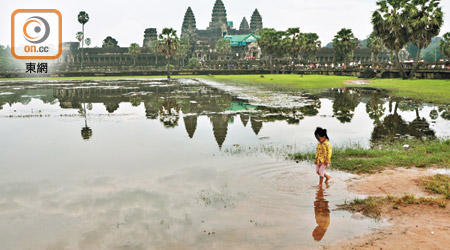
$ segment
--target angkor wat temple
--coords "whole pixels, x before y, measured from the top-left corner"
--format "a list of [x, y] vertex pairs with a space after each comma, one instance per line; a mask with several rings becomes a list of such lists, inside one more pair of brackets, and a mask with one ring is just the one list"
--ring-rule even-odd
[[[211, 20], [207, 28], [203, 30], [197, 28], [194, 12], [189, 6], [186, 10], [181, 28], [181, 36], [189, 39], [191, 47], [187, 57], [189, 58], [194, 57], [198, 58], [206, 65], [215, 63], [220, 59], [218, 54], [215, 49], [216, 42], [223, 38], [227, 39], [231, 42], [232, 51], [227, 59], [240, 61], [241, 60], [252, 60], [257, 64], [261, 64], [258, 62], [263, 56], [260, 49], [257, 44], [258, 33], [263, 27], [262, 17], [257, 9], [254, 10], [249, 23], [244, 16], [237, 30], [233, 22], [227, 19], [227, 14], [225, 6], [222, 0], [216, 0], [212, 10]], [[115, 39], [111, 37], [107, 37], [103, 42], [102, 48], [84, 48], [84, 66], [91, 69], [100, 68], [106, 66], [112, 67], [117, 66], [131, 66], [135, 63], [128, 51], [128, 47], [120, 47]], [[167, 62], [164, 56], [152, 52], [149, 47], [152, 41], [157, 39], [157, 32], [156, 28], [147, 28], [144, 32], [144, 36], [141, 53], [136, 59], [136, 66], [165, 66]], [[67, 42], [63, 44], [63, 54], [58, 60], [62, 70], [69, 70], [79, 67], [81, 60], [81, 50], [79, 42]], [[330, 64], [334, 62], [334, 50], [329, 48], [321, 48], [316, 57], [318, 63], [325, 64]], [[371, 63], [371, 54], [370, 49], [356, 49], [354, 53], [354, 61], [366, 64]], [[378, 61], [385, 62], [389, 61], [389, 56], [385, 51], [378, 56]]]
[[[257, 9], [255, 9], [251, 17], [249, 26], [247, 19], [244, 16], [240, 24], [239, 29], [235, 29], [233, 21], [229, 21], [227, 18], [227, 13], [222, 0], [216, 0], [212, 12], [212, 17], [208, 27], [204, 30], [197, 30], [195, 16], [190, 6], [188, 7], [183, 20], [181, 36], [189, 38], [190, 42], [193, 46], [193, 55], [203, 60], [209, 60], [209, 54], [215, 49], [215, 45], [218, 40], [225, 38], [229, 40], [238, 39], [242, 40], [240, 44], [235, 44], [238, 46], [233, 46], [233, 54], [241, 52], [241, 57], [245, 56], [249, 57], [254, 54], [249, 54], [245, 55], [246, 50], [252, 43], [256, 43], [256, 39], [252, 39], [250, 43], [248, 38], [254, 38], [250, 35], [257, 34], [263, 27], [262, 18]], [[258, 53], [255, 57], [259, 58], [261, 53], [259, 49]]]

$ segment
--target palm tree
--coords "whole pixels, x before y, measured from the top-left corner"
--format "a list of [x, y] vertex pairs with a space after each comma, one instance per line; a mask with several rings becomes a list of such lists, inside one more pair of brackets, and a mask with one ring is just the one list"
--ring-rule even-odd
[[448, 32], [443, 35], [443, 38], [440, 42], [439, 46], [442, 53], [444, 55], [450, 60], [450, 32]]
[[162, 32], [159, 36], [160, 40], [158, 44], [158, 48], [161, 53], [165, 55], [166, 59], [168, 59], [167, 68], [167, 77], [169, 80], [170, 76], [170, 61], [171, 57], [175, 54], [178, 49], [179, 45], [179, 40], [176, 34], [176, 30], [175, 30], [171, 28], [164, 28]]
[[277, 64], [277, 68], [279, 68], [280, 64], [280, 59], [281, 59], [288, 54], [289, 42], [288, 40], [282, 38], [287, 36], [285, 31], [277, 31], [276, 33], [276, 37], [280, 38], [274, 41], [275, 48], [274, 52], [274, 56], [279, 60]]
[[333, 44], [335, 55], [335, 60], [338, 62], [343, 62], [347, 65], [353, 56], [354, 49], [357, 47], [358, 42], [353, 33], [351, 29], [342, 28], [335, 36], [333, 40]]
[[315, 33], [305, 33], [301, 35], [303, 35], [305, 42], [305, 46], [303, 50], [303, 53], [306, 60], [314, 60], [317, 54], [321, 47], [321, 41], [319, 40], [319, 36]]
[[84, 11], [80, 11], [78, 15], [78, 20], [82, 25], [82, 38], [81, 40], [82, 44], [82, 48], [81, 65], [81, 69], [83, 69], [83, 65], [84, 47], [84, 34], [85, 34], [84, 30], [84, 26], [89, 20], [89, 15]]
[[439, 6], [440, 0], [413, 0], [408, 6], [408, 15], [411, 27], [411, 31], [410, 42], [414, 44], [418, 49], [417, 56], [409, 76], [409, 78], [413, 78], [418, 67], [419, 63], [421, 49], [426, 48], [431, 42], [433, 37], [437, 36], [440, 32], [440, 29], [443, 24], [443, 14], [441, 8]]
[[141, 51], [141, 47], [136, 43], [131, 43], [129, 48], [128, 49], [128, 53], [130, 54], [134, 61], [134, 66], [136, 66], [136, 61], [137, 57], [140, 53]]
[[267, 59], [271, 72], [272, 74], [272, 66], [273, 66], [272, 62], [273, 56], [277, 54], [277, 50], [279, 50], [279, 44], [282, 39], [282, 33], [276, 31], [275, 29], [263, 28], [260, 32], [260, 37], [257, 41], [259, 46]]
[[219, 55], [221, 55], [222, 59], [224, 58], [231, 53], [231, 46], [230, 41], [224, 38], [219, 40], [218, 40], [215, 46], [215, 48]]
[[76, 33], [76, 38], [81, 44], [81, 42], [83, 38], [83, 32], [80, 31]]
[[372, 66], [375, 67], [375, 64], [377, 60], [378, 54], [382, 52], [384, 49], [384, 45], [382, 40], [380, 37], [376, 36], [374, 32], [372, 32], [367, 39], [367, 46], [370, 50], [372, 55], [371, 56], [372, 62]]
[[404, 48], [408, 41], [410, 32], [407, 23], [408, 18], [406, 9], [409, 0], [381, 0], [376, 3], [379, 7], [378, 9], [374, 11], [371, 22], [373, 26], [375, 35], [381, 38], [385, 46], [389, 49], [395, 52], [397, 65], [399, 69], [400, 76], [405, 79], [405, 73], [403, 68], [403, 64], [400, 63], [399, 55], [399, 51]]
[[295, 69], [295, 60], [298, 56], [301, 50], [304, 48], [305, 44], [305, 40], [304, 40], [302, 35], [300, 32], [300, 28], [296, 27], [297, 28], [288, 28], [285, 35], [286, 43], [288, 45], [287, 50], [292, 59], [292, 71], [296, 70]]

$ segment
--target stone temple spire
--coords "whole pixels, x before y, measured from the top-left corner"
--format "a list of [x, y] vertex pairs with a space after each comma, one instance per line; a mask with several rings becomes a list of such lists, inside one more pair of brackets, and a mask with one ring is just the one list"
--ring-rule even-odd
[[212, 13], [212, 17], [211, 21], [209, 25], [209, 28], [214, 28], [218, 27], [222, 28], [225, 24], [225, 28], [227, 24], [227, 16], [225, 7], [222, 1], [223, 0], [216, 0], [215, 4], [214, 5]]
[[242, 31], [250, 31], [249, 25], [245, 17], [244, 17], [241, 22], [240, 25], [239, 30]]
[[185, 14], [182, 26], [182, 31], [181, 35], [183, 36], [194, 33], [196, 30], [196, 22], [194, 14], [190, 6], [188, 8]]
[[257, 9], [256, 8], [251, 17], [250, 28], [251, 32], [255, 34], [259, 33], [259, 32], [263, 27], [262, 18], [259, 13]]

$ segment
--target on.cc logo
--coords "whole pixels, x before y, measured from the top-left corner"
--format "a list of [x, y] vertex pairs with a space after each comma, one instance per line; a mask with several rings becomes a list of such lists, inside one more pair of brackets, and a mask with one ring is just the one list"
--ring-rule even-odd
[[16, 9], [11, 16], [11, 52], [14, 58], [19, 59], [56, 59], [60, 57], [62, 53], [62, 15], [57, 9]]

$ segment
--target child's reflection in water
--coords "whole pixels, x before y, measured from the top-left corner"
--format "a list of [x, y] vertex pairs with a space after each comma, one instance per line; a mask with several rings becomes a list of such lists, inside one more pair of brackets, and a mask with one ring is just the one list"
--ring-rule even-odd
[[319, 189], [316, 194], [316, 199], [314, 203], [315, 218], [316, 220], [317, 226], [314, 230], [312, 234], [313, 237], [315, 241], [321, 241], [321, 240], [324, 236], [330, 223], [330, 212], [328, 203], [329, 203], [324, 197], [324, 189], [320, 186]]

